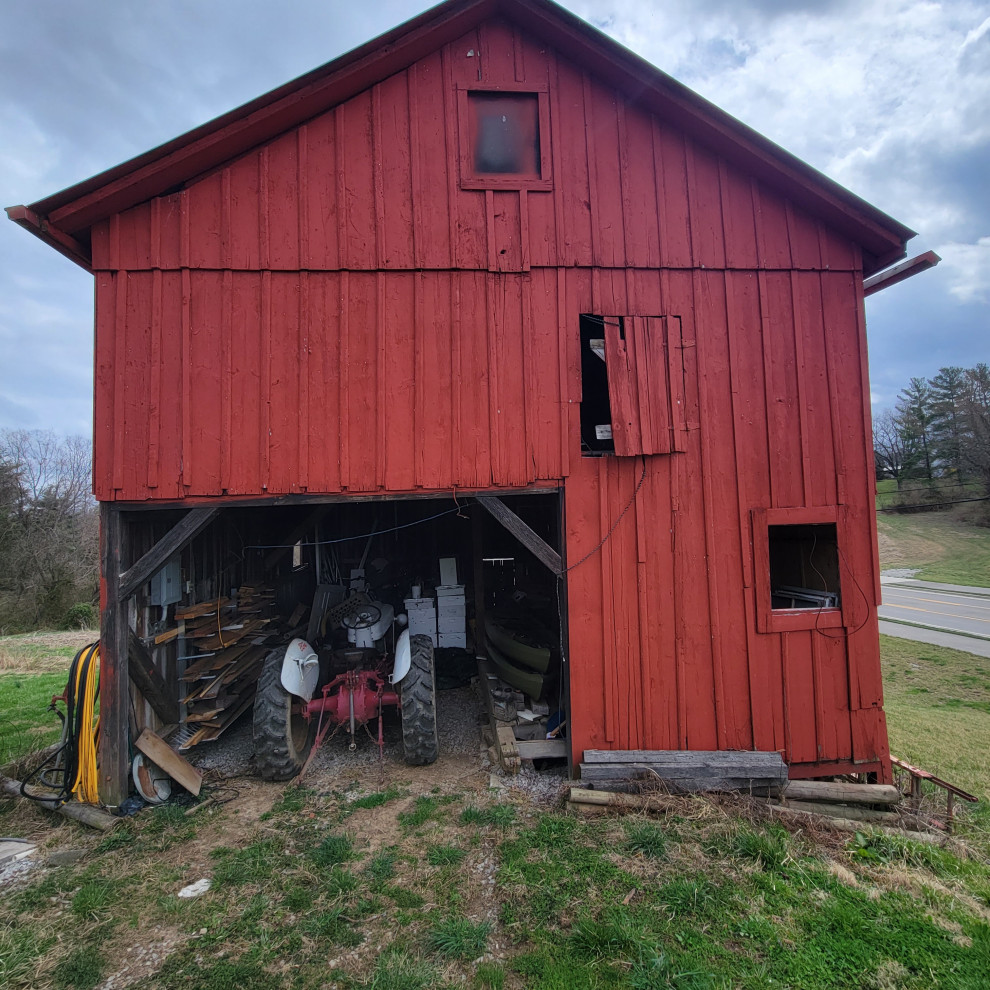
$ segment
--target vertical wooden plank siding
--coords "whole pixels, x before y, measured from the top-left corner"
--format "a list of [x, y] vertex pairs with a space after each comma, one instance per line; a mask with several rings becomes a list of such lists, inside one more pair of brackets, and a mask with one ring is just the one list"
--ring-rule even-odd
[[[181, 189], [125, 212], [92, 230], [97, 305], [94, 491], [102, 502], [317, 493], [394, 494], [560, 485], [564, 488], [572, 748], [592, 747], [780, 749], [796, 763], [887, 760], [875, 620], [877, 586], [859, 249], [764, 185], [515, 28], [493, 22]], [[768, 578], [755, 563], [753, 510], [800, 507], [840, 510], [845, 629], [757, 632], [757, 586]], [[459, 88], [503, 84], [548, 92], [550, 188], [463, 188]], [[626, 423], [615, 456], [583, 457], [580, 442], [580, 315], [625, 317], [625, 339], [607, 331], [612, 412]]]

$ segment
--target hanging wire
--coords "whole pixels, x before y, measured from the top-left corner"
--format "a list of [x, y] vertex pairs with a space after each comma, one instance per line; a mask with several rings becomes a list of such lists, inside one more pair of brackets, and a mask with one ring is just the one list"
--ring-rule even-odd
[[460, 514], [460, 507], [456, 507], [425, 518], [408, 523], [398, 525], [386, 530], [375, 530], [363, 534], [328, 540], [324, 540], [294, 544], [260, 545], [247, 545], [242, 549], [249, 550], [291, 549], [295, 546], [325, 546], [349, 542], [368, 538], [372, 536], [383, 536], [390, 533], [424, 524], [452, 514]]
[[558, 579], [562, 579], [564, 575], [578, 567], [599, 552], [615, 531], [622, 520], [634, 503], [645, 481], [647, 473], [647, 459], [643, 457], [643, 470], [633, 493], [629, 500], [617, 517], [609, 530], [596, 546], [578, 561], [561, 570], [557, 575]]

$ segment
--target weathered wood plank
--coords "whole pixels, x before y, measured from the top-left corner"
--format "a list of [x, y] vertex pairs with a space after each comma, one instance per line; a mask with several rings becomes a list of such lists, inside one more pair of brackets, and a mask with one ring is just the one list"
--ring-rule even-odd
[[584, 750], [584, 764], [602, 764], [661, 763], [688, 767], [698, 764], [728, 769], [740, 766], [755, 766], [765, 769], [783, 769], [786, 773], [786, 767], [779, 752], [749, 751], [703, 751], [599, 750]]
[[567, 756], [567, 744], [565, 739], [550, 739], [548, 740], [517, 740], [515, 746], [521, 759], [558, 758], [563, 758]]
[[115, 589], [118, 602], [127, 598], [154, 575], [173, 555], [181, 550], [212, 521], [219, 511], [219, 508], [199, 507], [189, 510], [186, 516], [133, 565], [119, 575], [119, 586]]
[[135, 741], [135, 747], [167, 773], [193, 795], [198, 795], [202, 785], [202, 773], [176, 752], [165, 742], [149, 729], [145, 729]]
[[555, 574], [560, 574], [562, 567], [560, 555], [554, 550], [498, 497], [478, 495], [475, 500], [480, 504], [502, 525], [511, 533], [543, 564]]
[[155, 712], [165, 724], [175, 723], [179, 721], [179, 709], [177, 701], [169, 692], [166, 684], [155, 664], [151, 654], [133, 630], [128, 630], [128, 669], [130, 677]]
[[655, 784], [673, 793], [737, 792], [764, 794], [768, 793], [775, 794], [780, 792], [783, 786], [776, 778], [762, 776], [731, 776], [714, 774], [706, 776], [672, 775], [650, 772], [649, 768], [638, 769], [626, 774], [616, 774], [606, 777], [602, 772], [604, 767], [581, 764], [581, 780], [597, 789], [610, 790], [638, 790], [641, 784], [649, 786]]

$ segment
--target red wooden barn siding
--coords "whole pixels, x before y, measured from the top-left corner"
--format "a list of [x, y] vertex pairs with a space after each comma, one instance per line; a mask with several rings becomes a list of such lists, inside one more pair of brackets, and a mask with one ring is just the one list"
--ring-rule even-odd
[[[92, 230], [97, 286], [96, 486], [98, 498], [130, 500], [314, 492], [394, 492], [509, 487], [566, 479], [567, 557], [574, 562], [594, 547], [628, 501], [644, 469], [642, 458], [581, 458], [578, 445], [579, 314], [675, 316], [682, 320], [688, 424], [687, 453], [648, 458], [640, 497], [601, 551], [569, 575], [573, 748], [782, 748], [794, 763], [886, 757], [874, 619], [876, 561], [872, 547], [858, 249], [765, 187], [505, 24], [493, 22], [368, 91], [175, 193], [129, 210]], [[759, 508], [845, 505], [849, 543], [841, 548], [858, 584], [842, 589], [869, 622], [847, 637], [812, 632], [756, 633], [750, 510]], [[553, 181], [551, 191], [470, 191], [459, 188], [456, 85], [478, 83], [547, 86], [550, 98]]]
[[[688, 436], [686, 453], [642, 458], [580, 457], [574, 448], [566, 488], [567, 560], [580, 562], [610, 530], [646, 473], [639, 495], [600, 552], [568, 573], [571, 657], [571, 720], [574, 749], [782, 749], [790, 763], [843, 761], [882, 762], [888, 757], [875, 624], [877, 566], [872, 535], [868, 437], [864, 427], [865, 374], [859, 358], [863, 332], [858, 275], [850, 272], [705, 271], [564, 274], [573, 311], [681, 315]], [[750, 518], [752, 509], [840, 506], [844, 514], [843, 593], [849, 604], [852, 633], [836, 628], [764, 634], [756, 631], [755, 572]], [[568, 382], [575, 404], [580, 395], [579, 357], [572, 339], [568, 359]], [[571, 429], [578, 432], [576, 403]]]
[[[568, 266], [619, 268], [857, 269], [857, 250], [760, 185], [544, 49], [497, 21], [174, 195], [159, 197], [93, 228], [93, 252], [97, 278], [96, 490], [98, 498], [132, 500], [210, 495], [524, 484], [566, 475], [556, 358], [558, 325], [544, 318], [556, 290], [544, 269]], [[458, 125], [455, 86], [518, 81], [550, 87], [553, 191], [461, 191], [456, 168]], [[507, 277], [375, 276], [369, 272], [453, 271], [507, 273]], [[455, 449], [444, 448], [453, 425]]]

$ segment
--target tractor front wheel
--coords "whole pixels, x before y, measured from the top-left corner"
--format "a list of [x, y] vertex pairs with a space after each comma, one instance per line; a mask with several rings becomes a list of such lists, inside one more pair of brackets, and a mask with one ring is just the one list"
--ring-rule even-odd
[[253, 736], [256, 764], [263, 779], [277, 781], [289, 780], [300, 772], [312, 748], [316, 733], [316, 722], [292, 711], [293, 706], [302, 701], [286, 691], [281, 682], [281, 672], [286, 649], [284, 646], [271, 651], [266, 658], [258, 682], [253, 711]]
[[410, 638], [411, 662], [410, 669], [400, 683], [402, 732], [405, 761], [411, 765], [426, 765], [436, 761], [439, 751], [436, 711], [436, 686], [433, 645], [430, 636], [413, 634]]

